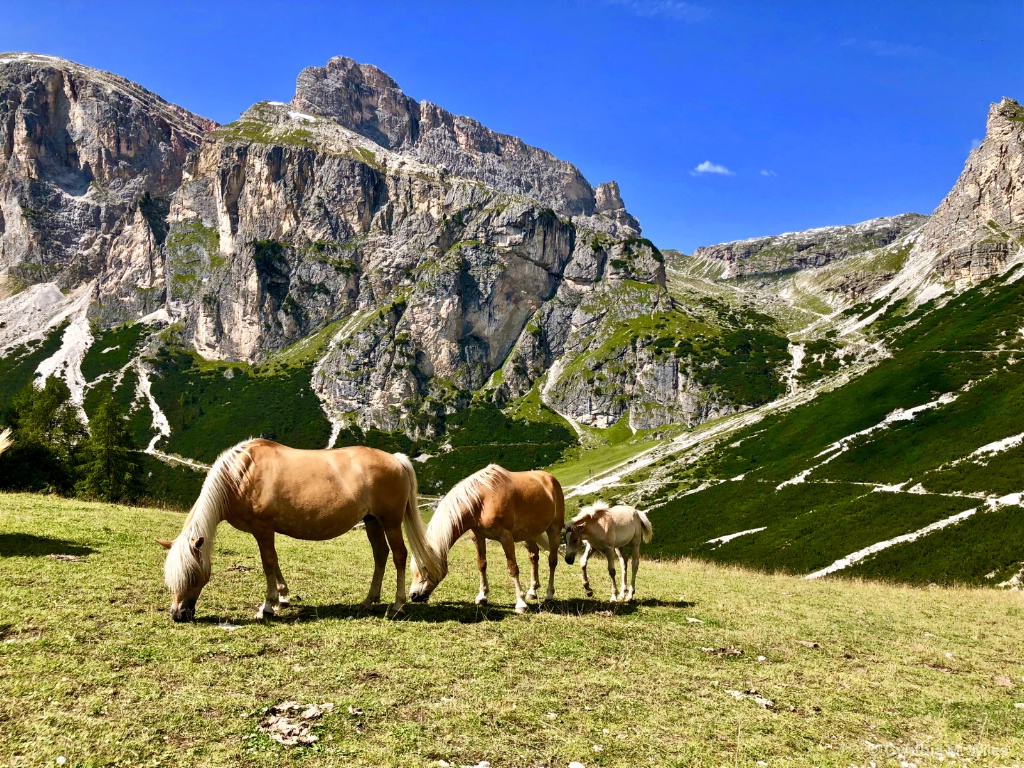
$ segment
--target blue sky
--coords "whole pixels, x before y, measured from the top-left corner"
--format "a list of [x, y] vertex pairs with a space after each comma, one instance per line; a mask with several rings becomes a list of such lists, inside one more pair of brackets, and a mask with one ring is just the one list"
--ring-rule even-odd
[[627, 206], [658, 246], [689, 251], [699, 245], [913, 211], [930, 213], [955, 182], [973, 142], [983, 137], [988, 104], [1005, 95], [1024, 100], [1024, 2], [1008, 1], [715, 2], [711, 0], [548, 0], [544, 2], [336, 2], [156, 3], [14, 1], [0, 15], [0, 50], [25, 50], [58, 55], [126, 76], [193, 111], [227, 123], [256, 100], [290, 100], [298, 70], [340, 54], [378, 66], [394, 77], [408, 94], [474, 117], [496, 130], [516, 135], [578, 165], [591, 182], [618, 179]]

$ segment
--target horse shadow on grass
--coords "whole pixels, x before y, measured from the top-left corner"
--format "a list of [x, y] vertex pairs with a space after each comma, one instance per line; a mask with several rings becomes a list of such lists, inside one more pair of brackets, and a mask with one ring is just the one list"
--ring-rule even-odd
[[[501, 621], [518, 617], [512, 603], [480, 606], [468, 601], [442, 600], [422, 604], [408, 603], [396, 617], [384, 602], [364, 610], [359, 603], [337, 603], [317, 605], [301, 603], [282, 610], [270, 622], [284, 624], [313, 621], [379, 619], [387, 618], [395, 621], [472, 624]], [[566, 616], [581, 616], [594, 615], [610, 617], [634, 615], [640, 608], [652, 607], [690, 608], [697, 603], [678, 601], [665, 601], [651, 598], [623, 603], [617, 603], [591, 598], [557, 599], [549, 603], [532, 602], [526, 615], [548, 614]], [[197, 623], [222, 624], [241, 626], [261, 622], [252, 618], [232, 618], [226, 621], [222, 616], [201, 616], [196, 619]]]
[[67, 540], [22, 533], [0, 533], [0, 557], [40, 557], [58, 555], [72, 556], [79, 557], [93, 554], [96, 550], [83, 544]]

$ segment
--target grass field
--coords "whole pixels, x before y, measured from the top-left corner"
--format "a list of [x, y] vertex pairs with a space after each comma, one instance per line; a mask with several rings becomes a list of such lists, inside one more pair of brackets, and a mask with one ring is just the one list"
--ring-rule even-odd
[[[556, 604], [522, 617], [511, 613], [512, 596], [498, 551], [491, 551], [492, 607], [481, 611], [471, 603], [477, 583], [471, 546], [456, 546], [450, 575], [427, 605], [409, 605], [397, 621], [386, 619], [384, 605], [362, 616], [355, 610], [368, 585], [370, 552], [359, 530], [326, 544], [278, 540], [282, 567], [299, 602], [271, 623], [251, 620], [264, 588], [254, 541], [226, 527], [217, 541], [213, 579], [200, 600], [196, 624], [173, 625], [162, 583], [163, 552], [151, 538], [176, 534], [184, 517], [175, 513], [21, 495], [2, 495], [0, 508], [0, 763], [11, 766], [96, 765], [276, 766], [281, 765], [475, 765], [486, 759], [492, 766], [731, 765], [939, 765], [937, 754], [949, 747], [959, 765], [1014, 765], [1024, 758], [1024, 667], [1021, 636], [1024, 607], [1019, 593], [969, 589], [915, 589], [852, 581], [808, 581], [686, 560], [641, 564], [638, 603], [612, 612], [607, 602], [583, 599], [578, 567], [559, 566]], [[258, 730], [262, 709], [286, 700], [336, 705], [313, 729], [320, 740], [313, 746], [283, 747]], [[591, 577], [604, 595], [607, 576], [595, 561]], [[714, 655], [701, 648], [742, 648], [742, 655]], [[393, 594], [394, 572], [389, 568], [384, 594]]]

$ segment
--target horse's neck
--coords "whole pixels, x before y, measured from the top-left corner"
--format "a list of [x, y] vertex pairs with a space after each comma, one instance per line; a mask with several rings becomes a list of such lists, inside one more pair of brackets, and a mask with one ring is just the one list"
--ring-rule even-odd
[[427, 529], [429, 541], [439, 556], [447, 561], [449, 551], [456, 541], [472, 526], [475, 515], [471, 515], [462, 510], [459, 515], [435, 515]]

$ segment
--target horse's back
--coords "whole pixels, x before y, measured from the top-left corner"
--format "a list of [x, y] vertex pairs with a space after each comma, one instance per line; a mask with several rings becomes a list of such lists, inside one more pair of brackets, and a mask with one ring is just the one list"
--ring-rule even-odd
[[253, 462], [247, 480], [247, 495], [254, 519], [272, 521], [276, 530], [296, 538], [319, 539], [339, 535], [370, 513], [404, 510], [409, 490], [403, 466], [392, 454], [369, 447], [356, 446], [327, 450], [296, 449], [263, 439], [251, 441], [245, 446]]
[[550, 525], [557, 521], [559, 527], [564, 526], [564, 495], [559, 481], [551, 474], [542, 470], [529, 471], [512, 473], [513, 477], [522, 477], [520, 492], [523, 496], [524, 505], [537, 510], [543, 510], [550, 515]]

